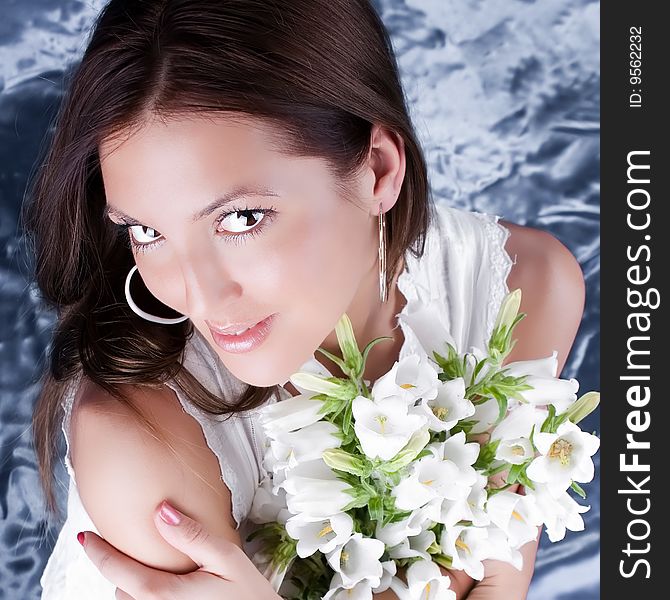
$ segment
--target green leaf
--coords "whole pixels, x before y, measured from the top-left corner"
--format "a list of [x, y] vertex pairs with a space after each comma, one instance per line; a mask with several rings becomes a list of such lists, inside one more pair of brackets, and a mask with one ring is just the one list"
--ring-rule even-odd
[[583, 489], [577, 482], [573, 481], [570, 487], [583, 499], [587, 498], [586, 497], [586, 493]]
[[554, 433], [555, 429], [553, 427], [554, 419], [556, 412], [556, 410], [554, 406], [550, 404], [548, 408], [548, 415], [543, 423], [541, 427], [541, 432], [545, 432]]
[[511, 485], [517, 482], [520, 476], [524, 470], [526, 465], [524, 464], [517, 465], [512, 465], [506, 478], [506, 482]]
[[393, 338], [389, 336], [383, 336], [374, 339], [366, 345], [364, 349], [362, 354], [363, 362], [363, 366], [365, 366], [367, 359], [369, 353], [372, 348], [378, 343], [385, 340], [393, 340]]
[[497, 439], [480, 446], [480, 451], [477, 459], [473, 466], [476, 469], [488, 469], [494, 458], [501, 440]]
[[518, 479], [519, 483], [528, 488], [532, 490], [536, 489], [535, 488], [535, 484], [530, 480], [526, 474], [525, 468], [519, 475]]
[[343, 421], [342, 426], [343, 432], [347, 435], [350, 430], [352, 419], [352, 404], [350, 401], [346, 406], [344, 413]]
[[487, 488], [488, 496], [489, 498], [494, 495], [501, 492], [506, 490], [512, 486], [514, 484], [506, 484], [501, 487], [497, 488]]
[[510, 463], [504, 462], [503, 463], [495, 467], [490, 468], [484, 471], [483, 473], [485, 476], [490, 477], [508, 468], [509, 464]]
[[384, 515], [384, 506], [382, 498], [377, 496], [370, 499], [368, 506], [368, 510], [371, 520], [378, 522], [382, 522]]
[[347, 367], [345, 361], [341, 358], [335, 355], [321, 347], [318, 347], [316, 350], [324, 355], [340, 367], [343, 372], [346, 372]]
[[452, 557], [440, 553], [431, 555], [432, 560], [441, 566], [447, 569], [452, 569]]
[[372, 468], [366, 459], [351, 454], [339, 448], [330, 448], [323, 451], [322, 456], [323, 461], [331, 468], [361, 477], [368, 477]]

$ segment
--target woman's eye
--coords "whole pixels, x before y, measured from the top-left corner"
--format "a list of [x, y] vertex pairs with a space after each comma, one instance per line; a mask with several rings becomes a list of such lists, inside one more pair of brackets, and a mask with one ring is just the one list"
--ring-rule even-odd
[[138, 244], [149, 244], [156, 241], [160, 237], [160, 233], [155, 230], [155, 229], [141, 225], [137, 225], [133, 226], [130, 226], [129, 229], [134, 240]]
[[219, 227], [224, 226], [225, 230], [232, 233], [244, 233], [257, 226], [265, 217], [266, 211], [253, 209], [239, 210], [228, 213], [219, 221]]

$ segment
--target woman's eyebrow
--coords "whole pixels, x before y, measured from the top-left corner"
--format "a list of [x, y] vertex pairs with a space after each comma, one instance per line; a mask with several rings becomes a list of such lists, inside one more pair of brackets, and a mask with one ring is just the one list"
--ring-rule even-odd
[[[195, 223], [210, 215], [214, 211], [230, 203], [243, 197], [256, 196], [279, 196], [280, 194], [274, 190], [268, 188], [243, 186], [232, 190], [222, 196], [217, 198], [202, 209], [196, 212], [191, 218], [191, 223]], [[113, 216], [124, 221], [128, 225], [146, 225], [136, 219], [107, 203], [105, 206], [103, 216], [106, 217]]]

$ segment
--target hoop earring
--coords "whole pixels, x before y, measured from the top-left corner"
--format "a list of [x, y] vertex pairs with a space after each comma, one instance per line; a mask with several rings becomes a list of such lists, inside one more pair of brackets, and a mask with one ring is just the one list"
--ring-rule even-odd
[[137, 265], [134, 265], [129, 272], [125, 281], [125, 296], [128, 304], [134, 313], [148, 321], [161, 324], [178, 324], [188, 319], [187, 315], [177, 318], [165, 318], [152, 315], [139, 308], [132, 298], [130, 292], [130, 282], [133, 274], [137, 269]]
[[379, 282], [380, 302], [384, 304], [387, 300], [386, 265], [386, 221], [382, 203], [380, 203], [379, 222], [379, 249], [378, 253], [379, 259]]

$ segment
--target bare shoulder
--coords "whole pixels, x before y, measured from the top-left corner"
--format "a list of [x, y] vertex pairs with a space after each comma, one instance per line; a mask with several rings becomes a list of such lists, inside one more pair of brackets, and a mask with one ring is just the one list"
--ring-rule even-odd
[[149, 566], [180, 573], [198, 568], [192, 560], [166, 543], [154, 527], [152, 516], [160, 502], [165, 498], [183, 512], [198, 520], [212, 533], [223, 536], [241, 546], [241, 541], [233, 519], [230, 492], [221, 478], [218, 459], [208, 447], [199, 423], [184, 411], [174, 392], [167, 385], [159, 388], [125, 387], [132, 404], [146, 419], [148, 426], [139, 418], [135, 410], [89, 382], [83, 386], [73, 412], [69, 433], [72, 463], [82, 504], [103, 537], [121, 551]]
[[520, 288], [522, 292], [521, 312], [528, 314], [515, 329], [516, 344], [507, 362], [549, 356], [553, 350], [558, 350], [559, 375], [564, 365], [573, 343], [583, 315], [585, 299], [585, 284], [582, 270], [577, 260], [567, 247], [551, 234], [545, 231], [500, 220], [500, 224], [510, 231], [505, 248], [514, 262], [507, 281], [510, 290]]

